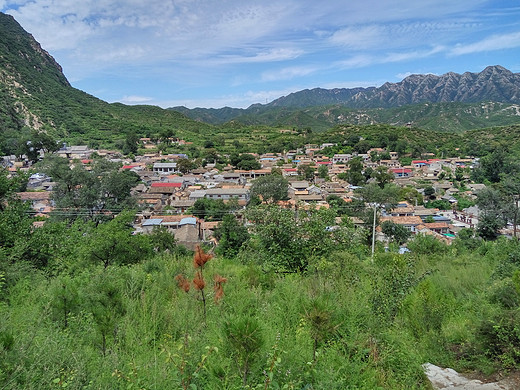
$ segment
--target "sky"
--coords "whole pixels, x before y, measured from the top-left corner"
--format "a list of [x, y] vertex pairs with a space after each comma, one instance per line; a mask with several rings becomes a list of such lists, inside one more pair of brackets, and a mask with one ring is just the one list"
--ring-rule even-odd
[[157, 105], [164, 108], [176, 106], [218, 108], [226, 106], [244, 108], [256, 103], [265, 103], [299, 90], [317, 88], [345, 88], [379, 86], [386, 82], [398, 82], [410, 74], [481, 72], [486, 66], [500, 65], [516, 73], [520, 71], [520, 0], [261, 0], [0, 0], [0, 12], [12, 15], [61, 65], [65, 75], [73, 86], [108, 102]]

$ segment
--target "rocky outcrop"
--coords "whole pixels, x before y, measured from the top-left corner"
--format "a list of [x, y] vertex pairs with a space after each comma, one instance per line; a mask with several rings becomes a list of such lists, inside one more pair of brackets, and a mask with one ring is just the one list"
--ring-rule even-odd
[[423, 366], [426, 375], [430, 381], [434, 389], [439, 390], [513, 390], [517, 388], [513, 384], [506, 380], [498, 382], [484, 383], [479, 380], [472, 380], [465, 377], [458, 373], [454, 370], [449, 368], [442, 368], [426, 362]]
[[325, 105], [340, 104], [353, 108], [387, 108], [427, 102], [433, 103], [458, 102], [472, 103], [486, 101], [510, 103], [520, 103], [520, 74], [511, 72], [503, 67], [498, 65], [486, 67], [481, 73], [466, 72], [462, 74], [450, 72], [440, 76], [431, 74], [411, 75], [396, 84], [388, 82], [377, 88], [333, 89], [317, 89], [299, 91], [275, 100], [267, 105], [274, 107], [305, 107]]

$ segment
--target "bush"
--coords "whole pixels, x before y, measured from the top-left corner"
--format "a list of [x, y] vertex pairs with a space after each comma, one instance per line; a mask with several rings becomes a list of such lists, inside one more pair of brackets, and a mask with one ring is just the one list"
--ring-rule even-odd
[[486, 356], [498, 360], [504, 367], [511, 368], [517, 367], [520, 362], [520, 310], [507, 311], [488, 319], [483, 320], [478, 329], [477, 333], [482, 345], [482, 349]]
[[445, 253], [448, 249], [447, 245], [443, 243], [434, 237], [429, 235], [425, 235], [419, 234], [412, 240], [407, 244], [408, 248], [414, 253], [419, 254], [441, 254]]

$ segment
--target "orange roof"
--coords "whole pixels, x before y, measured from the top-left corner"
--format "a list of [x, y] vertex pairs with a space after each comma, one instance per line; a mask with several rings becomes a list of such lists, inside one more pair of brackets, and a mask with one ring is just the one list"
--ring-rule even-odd
[[51, 192], [45, 191], [41, 192], [18, 192], [17, 195], [22, 201], [31, 200], [49, 200], [51, 196]]
[[425, 227], [429, 228], [430, 229], [434, 229], [447, 228], [450, 226], [445, 222], [434, 222], [432, 223], [424, 223]]
[[388, 221], [390, 221], [400, 225], [417, 225], [422, 224], [422, 219], [418, 216], [392, 216], [390, 217], [383, 217], [381, 218], [381, 222]]

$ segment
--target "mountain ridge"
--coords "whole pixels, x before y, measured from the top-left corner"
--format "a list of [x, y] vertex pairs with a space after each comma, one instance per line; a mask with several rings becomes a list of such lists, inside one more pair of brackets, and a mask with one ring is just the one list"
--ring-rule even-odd
[[[290, 117], [308, 115], [314, 119], [313, 127], [321, 129], [343, 123], [357, 124], [388, 123], [399, 125], [405, 125], [412, 122], [416, 125], [435, 130], [453, 130], [458, 131], [493, 126], [501, 123], [505, 125], [518, 123], [520, 116], [520, 73], [514, 73], [499, 65], [489, 66], [477, 73], [465, 72], [461, 74], [449, 72], [440, 76], [429, 74], [416, 74], [408, 76], [398, 83], [385, 82], [381, 87], [336, 88], [330, 89], [317, 88], [301, 90], [279, 98], [267, 104], [254, 104], [245, 109], [231, 108], [213, 109], [177, 107], [169, 108], [180, 112], [193, 119], [214, 124], [236, 121], [249, 124], [290, 125], [286, 119]], [[336, 118], [330, 117], [330, 111], [338, 112]], [[434, 124], [434, 113], [439, 118], [438, 125]], [[430, 112], [429, 116], [425, 116], [425, 111]]]
[[339, 88], [329, 89], [317, 88], [298, 91], [274, 100], [265, 106], [306, 107], [318, 105], [341, 104], [351, 108], [388, 108], [420, 103], [434, 103], [453, 102], [474, 103], [484, 101], [490, 101], [520, 104], [520, 73], [514, 73], [499, 65], [487, 66], [483, 71], [476, 73], [466, 72], [462, 74], [451, 72], [438, 76], [431, 74], [413, 74], [396, 83], [386, 82], [381, 87], [355, 88]]

